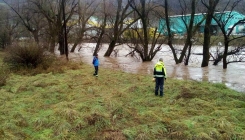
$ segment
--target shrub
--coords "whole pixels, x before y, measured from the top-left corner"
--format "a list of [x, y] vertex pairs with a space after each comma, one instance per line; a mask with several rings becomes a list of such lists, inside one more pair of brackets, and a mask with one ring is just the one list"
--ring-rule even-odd
[[43, 49], [35, 44], [33, 43], [25, 43], [21, 44], [16, 44], [9, 47], [7, 51], [7, 55], [5, 56], [3, 61], [9, 65], [10, 67], [15, 69], [24, 68], [33, 69], [39, 67], [37, 66], [41, 66], [45, 69], [47, 69], [48, 68], [52, 61], [52, 57], [48, 54], [44, 53], [44, 49]]
[[6, 83], [6, 81], [8, 77], [10, 72], [7, 66], [3, 64], [2, 60], [4, 56], [4, 54], [1, 50], [0, 53], [0, 87], [5, 85]]
[[2, 65], [0, 69], [0, 87], [5, 85], [6, 83], [6, 81], [10, 72], [9, 71], [6, 66]]

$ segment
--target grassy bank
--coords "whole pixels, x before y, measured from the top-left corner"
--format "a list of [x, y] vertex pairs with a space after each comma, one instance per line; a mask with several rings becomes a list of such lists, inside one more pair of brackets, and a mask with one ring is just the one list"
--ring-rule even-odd
[[227, 88], [221, 84], [211, 84], [206, 82], [186, 81], [171, 79], [167, 79], [165, 86], [165, 96], [162, 98], [154, 96], [154, 84], [151, 80], [151, 75], [140, 75], [111, 70], [100, 68], [98, 79], [92, 75], [93, 71], [93, 67], [89, 65], [78, 63], [67, 64], [58, 71], [51, 71], [47, 73], [32, 75], [11, 74], [8, 79], [5, 86], [0, 87], [0, 139], [17, 139], [52, 140], [69, 139], [73, 140], [108, 139], [122, 140], [130, 139], [194, 139], [198, 140], [203, 139], [235, 139], [233, 140], [245, 139], [245, 94], [239, 93], [233, 90]]

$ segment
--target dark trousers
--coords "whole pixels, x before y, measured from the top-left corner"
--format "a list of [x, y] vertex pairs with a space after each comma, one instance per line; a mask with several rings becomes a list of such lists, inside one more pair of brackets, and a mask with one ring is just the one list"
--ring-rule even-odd
[[156, 82], [155, 87], [155, 95], [158, 95], [158, 92], [160, 88], [160, 96], [163, 96], [164, 95], [163, 92], [164, 78], [162, 77], [159, 77], [155, 78], [155, 84]]
[[98, 75], [98, 66], [94, 66], [95, 70], [94, 75]]

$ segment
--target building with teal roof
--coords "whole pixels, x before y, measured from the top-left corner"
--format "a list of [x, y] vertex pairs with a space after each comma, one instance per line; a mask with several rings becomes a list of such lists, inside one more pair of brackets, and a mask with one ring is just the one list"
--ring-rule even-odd
[[[222, 23], [226, 23], [225, 28], [226, 32], [228, 32], [234, 24], [238, 23], [237, 22], [242, 20], [244, 22], [242, 22], [233, 28], [235, 29], [232, 30], [232, 34], [245, 34], [245, 16], [235, 11], [226, 11], [224, 12], [217, 12], [216, 11], [215, 16], [219, 18]], [[184, 35], [186, 34], [187, 30], [186, 26], [188, 26], [190, 21], [191, 15], [189, 14], [187, 15], [183, 15], [169, 16], [170, 25], [170, 29], [173, 34]], [[195, 14], [194, 19], [194, 26], [198, 26], [198, 32], [200, 33], [204, 33], [205, 19], [206, 14], [205, 13], [201, 13], [199, 14]], [[165, 35], [168, 34], [167, 31], [165, 19], [160, 19], [159, 26], [159, 30], [158, 30], [160, 33]], [[211, 26], [211, 31], [213, 35], [216, 35], [220, 33], [220, 30], [217, 23], [214, 19], [212, 19]]]

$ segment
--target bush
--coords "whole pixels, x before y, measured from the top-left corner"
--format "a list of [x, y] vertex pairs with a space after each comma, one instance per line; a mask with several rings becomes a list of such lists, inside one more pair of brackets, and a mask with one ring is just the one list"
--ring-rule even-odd
[[7, 51], [7, 55], [5, 56], [3, 61], [10, 66], [11, 70], [12, 68], [15, 69], [24, 68], [33, 69], [39, 67], [37, 66], [41, 66], [45, 69], [47, 69], [52, 62], [51, 55], [45, 53], [43, 49], [35, 44], [33, 43], [25, 43], [21, 44], [16, 44], [9, 47]]
[[6, 83], [6, 81], [10, 73], [10, 72], [7, 66], [5, 65], [4, 65], [2, 60], [5, 55], [4, 54], [0, 49], [0, 87], [5, 85]]
[[8, 77], [10, 72], [9, 71], [6, 66], [2, 65], [0, 69], [0, 87], [5, 85], [6, 83], [6, 81]]

